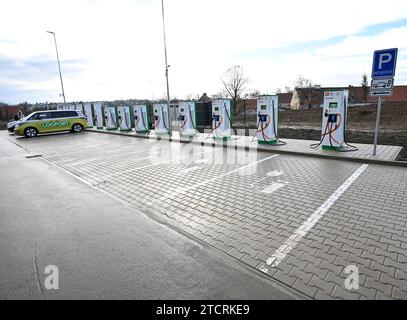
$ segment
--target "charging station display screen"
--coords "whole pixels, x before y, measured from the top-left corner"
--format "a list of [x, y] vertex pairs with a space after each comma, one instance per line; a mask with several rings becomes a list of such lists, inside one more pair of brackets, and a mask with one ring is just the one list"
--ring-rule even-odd
[[261, 105], [261, 110], [266, 110], [267, 108], [267, 106], [265, 105]]
[[219, 111], [219, 107], [215, 107], [214, 109], [215, 111]]
[[337, 102], [330, 102], [329, 104], [329, 108], [337, 108], [338, 104]]

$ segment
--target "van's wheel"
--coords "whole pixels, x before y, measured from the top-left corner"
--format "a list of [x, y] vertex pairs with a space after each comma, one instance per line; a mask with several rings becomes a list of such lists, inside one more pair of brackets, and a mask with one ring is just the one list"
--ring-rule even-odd
[[72, 127], [72, 132], [77, 133], [81, 132], [82, 130], [83, 132], [83, 126], [81, 124], [77, 123], [78, 124], [74, 124]]
[[25, 137], [29, 138], [37, 136], [38, 132], [39, 131], [35, 128], [31, 127], [24, 129], [24, 133]]

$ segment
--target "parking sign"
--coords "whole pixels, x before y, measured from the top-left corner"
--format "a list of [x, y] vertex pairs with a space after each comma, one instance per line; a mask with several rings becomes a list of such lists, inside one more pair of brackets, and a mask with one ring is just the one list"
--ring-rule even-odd
[[372, 74], [372, 78], [389, 77], [394, 77], [395, 73], [397, 57], [398, 49], [394, 48], [392, 49], [378, 50], [374, 52], [373, 63]]

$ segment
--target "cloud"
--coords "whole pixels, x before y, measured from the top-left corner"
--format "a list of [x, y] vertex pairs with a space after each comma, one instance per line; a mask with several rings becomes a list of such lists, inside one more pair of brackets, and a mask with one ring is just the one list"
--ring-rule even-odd
[[[393, 37], [393, 46], [404, 47], [406, 39], [402, 26], [396, 35], [391, 29], [393, 22], [406, 18], [407, 4], [406, 0], [394, 0], [389, 6], [376, 10], [383, 2], [378, 0], [366, 1], [343, 0], [339, 3], [331, 4], [320, 0], [300, 1], [180, 0], [165, 1], [166, 25], [170, 71], [170, 96], [182, 97], [192, 92], [216, 93], [220, 88], [219, 78], [226, 69], [234, 64], [242, 64], [252, 79], [251, 87], [267, 92], [291, 83], [299, 72], [318, 81], [327, 81], [339, 85], [356, 80], [356, 75], [369, 70], [371, 48], [381, 48], [390, 44], [389, 37]], [[41, 100], [60, 100], [58, 76], [53, 38], [45, 30], [56, 31], [67, 100], [88, 100], [142, 98], [160, 98], [165, 90], [161, 5], [160, 0], [37, 0], [2, 0], [0, 9], [3, 14], [0, 23], [0, 51], [3, 61], [8, 61], [7, 82], [15, 85], [24, 78], [20, 90], [27, 89], [26, 96], [14, 96], [14, 92], [2, 89], [0, 99], [17, 102], [21, 99], [30, 101]], [[372, 38], [372, 25], [380, 24], [391, 33]], [[30, 89], [48, 89], [35, 96]], [[27, 64], [27, 69], [18, 66], [22, 61]], [[403, 67], [404, 62], [399, 61], [399, 67]], [[277, 52], [271, 55], [266, 52]]]

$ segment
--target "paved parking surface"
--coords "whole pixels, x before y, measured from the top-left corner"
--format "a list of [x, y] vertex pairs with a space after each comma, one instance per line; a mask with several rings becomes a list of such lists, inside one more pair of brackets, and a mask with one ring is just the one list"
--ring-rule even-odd
[[[74, 175], [94, 187], [131, 204], [159, 219], [251, 266], [262, 271], [278, 281], [312, 298], [373, 299], [389, 298], [407, 299], [407, 169], [403, 168], [331, 160], [228, 149], [93, 133], [85, 133], [78, 135], [65, 134], [39, 137], [35, 139], [8, 138], [50, 163]], [[355, 265], [359, 272], [359, 289], [345, 289], [345, 267]]]

